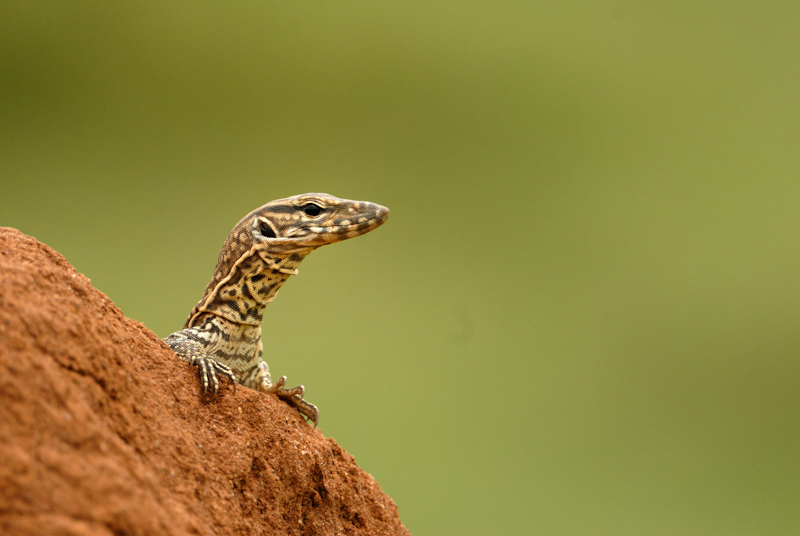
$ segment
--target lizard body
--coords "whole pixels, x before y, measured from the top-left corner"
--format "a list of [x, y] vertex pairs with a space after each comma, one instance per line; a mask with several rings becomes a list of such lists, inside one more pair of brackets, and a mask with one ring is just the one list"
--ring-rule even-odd
[[203, 393], [217, 394], [219, 386], [218, 375], [262, 392], [273, 393], [295, 406], [302, 415], [317, 424], [319, 415], [316, 406], [304, 400], [304, 387], [285, 388], [285, 375], [272, 383], [268, 364], [264, 361], [261, 326], [265, 307], [274, 299], [279, 289], [290, 276], [297, 274], [297, 266], [313, 249], [370, 232], [385, 222], [390, 211], [386, 208], [370, 202], [341, 199], [325, 194], [310, 193], [273, 201], [253, 211], [240, 220], [227, 237], [219, 256], [214, 274], [201, 299], [193, 309], [183, 329], [163, 339], [182, 360], [199, 367]]

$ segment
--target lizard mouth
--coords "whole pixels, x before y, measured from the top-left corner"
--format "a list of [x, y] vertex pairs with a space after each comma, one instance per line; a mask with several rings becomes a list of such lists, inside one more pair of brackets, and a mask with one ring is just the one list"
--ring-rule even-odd
[[320, 225], [317, 226], [313, 225], [303, 228], [297, 229], [294, 233], [278, 238], [301, 241], [308, 240], [312, 241], [316, 238], [320, 238], [328, 235], [343, 238], [347, 238], [354, 237], [374, 229], [383, 224], [388, 218], [388, 208], [384, 210], [364, 221], [351, 222], [354, 218], [341, 218], [339, 222], [346, 221], [350, 222], [346, 224]]
[[343, 238], [348, 238], [355, 237], [375, 229], [384, 223], [388, 217], [388, 210], [387, 213], [374, 216], [365, 221], [352, 223], [335, 225], [327, 228], [320, 228], [320, 234], [327, 234]]
[[[265, 242], [273, 244], [282, 251], [297, 249], [315, 248], [325, 244], [356, 237], [371, 231], [383, 224], [388, 219], [389, 211], [386, 207], [377, 205], [365, 215], [341, 216], [326, 224], [313, 225], [309, 224], [300, 227], [288, 229], [286, 233], [282, 235], [277, 232], [272, 224], [266, 219], [260, 221], [260, 232]], [[360, 222], [361, 218], [367, 218]]]

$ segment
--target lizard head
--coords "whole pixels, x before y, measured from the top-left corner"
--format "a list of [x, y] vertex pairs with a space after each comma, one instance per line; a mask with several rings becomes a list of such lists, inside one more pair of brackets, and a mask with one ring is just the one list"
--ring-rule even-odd
[[[389, 213], [388, 208], [370, 202], [341, 199], [327, 194], [309, 193], [272, 201], [251, 212], [239, 221], [229, 234], [219, 255], [214, 274], [200, 302], [192, 312], [186, 326], [191, 326], [203, 311], [210, 311], [211, 303], [220, 296], [221, 289], [237, 277], [237, 267], [258, 256], [269, 269], [282, 273], [286, 277], [297, 274], [297, 266], [305, 256], [318, 247], [358, 236], [376, 228], [387, 220]], [[276, 293], [282, 281], [274, 287]], [[234, 285], [241, 284], [234, 280]]]
[[250, 214], [250, 230], [255, 244], [262, 244], [271, 254], [296, 253], [306, 254], [320, 246], [355, 237], [375, 229], [387, 220], [389, 213], [387, 208], [371, 202], [342, 199], [327, 194], [317, 193], [309, 193], [272, 201], [261, 207]]

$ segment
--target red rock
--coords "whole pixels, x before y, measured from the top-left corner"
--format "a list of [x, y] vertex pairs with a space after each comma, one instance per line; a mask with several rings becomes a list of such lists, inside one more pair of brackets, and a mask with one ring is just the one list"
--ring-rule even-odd
[[311, 535], [407, 535], [394, 503], [336, 442], [303, 422], [298, 412], [276, 398], [240, 386], [234, 393], [226, 381], [217, 400], [201, 402], [196, 369], [180, 361], [162, 341], [142, 324], [125, 317], [109, 298], [97, 290], [57, 252], [12, 228], [0, 228], [0, 533], [10, 535], [258, 535], [262, 534]]

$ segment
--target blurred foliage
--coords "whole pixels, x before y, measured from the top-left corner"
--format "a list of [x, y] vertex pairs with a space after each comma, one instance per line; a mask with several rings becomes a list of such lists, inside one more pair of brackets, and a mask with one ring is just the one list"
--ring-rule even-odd
[[309, 398], [322, 408], [321, 429], [341, 443], [398, 503], [402, 519], [414, 534], [538, 534], [579, 535], [794, 534], [800, 522], [800, 334], [800, 210], [800, 5], [776, 2], [352, 2], [3, 2], [0, 20], [1, 160], [0, 225], [16, 227], [57, 249], [128, 314], [164, 336], [180, 327], [209, 279], [222, 240], [241, 215], [271, 199], [314, 190], [390, 206], [392, 217], [378, 232], [314, 253], [266, 312], [266, 345], [272, 370], [306, 386]]

